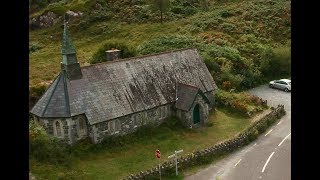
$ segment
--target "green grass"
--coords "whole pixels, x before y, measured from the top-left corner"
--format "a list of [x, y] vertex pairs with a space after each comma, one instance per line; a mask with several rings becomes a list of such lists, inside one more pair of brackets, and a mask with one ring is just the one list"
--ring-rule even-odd
[[39, 179], [56, 179], [60, 177], [74, 177], [88, 179], [120, 179], [131, 173], [136, 173], [140, 171], [148, 169], [157, 165], [158, 161], [155, 157], [154, 152], [156, 149], [160, 149], [162, 156], [162, 161], [175, 150], [180, 149], [184, 150], [183, 154], [190, 153], [196, 150], [211, 146], [225, 139], [233, 137], [237, 133], [245, 129], [250, 123], [250, 119], [244, 118], [237, 115], [224, 113], [222, 110], [217, 110], [216, 112], [210, 115], [209, 121], [213, 124], [212, 126], [194, 130], [183, 129], [173, 130], [165, 126], [161, 126], [155, 130], [155, 132], [137, 142], [133, 142], [123, 146], [110, 149], [106, 149], [78, 157], [72, 157], [72, 164], [68, 167], [43, 163], [40, 163], [32, 159], [30, 161], [31, 172]]

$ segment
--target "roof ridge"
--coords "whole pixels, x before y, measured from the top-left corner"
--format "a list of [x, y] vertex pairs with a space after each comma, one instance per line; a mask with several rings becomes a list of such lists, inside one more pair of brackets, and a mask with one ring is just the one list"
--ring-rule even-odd
[[64, 93], [65, 97], [66, 109], [66, 113], [70, 115], [68, 116], [71, 116], [70, 107], [69, 99], [68, 90], [66, 76], [65, 72], [62, 73], [63, 79]]
[[103, 62], [94, 64], [89, 64], [91, 65], [81, 67], [81, 69], [88, 68], [95, 66], [101, 65], [104, 64], [110, 64], [114, 63], [123, 62], [131, 60], [135, 60], [143, 58], [157, 56], [159, 55], [172, 53], [182, 51], [191, 50], [193, 49], [197, 51], [198, 50], [194, 47], [188, 47], [190, 48], [185, 48], [174, 50], [162, 52], [158, 53], [150, 54], [139, 56], [126, 58], [110, 61]]
[[201, 89], [198, 87], [187, 84], [179, 82], [177, 83], [179, 84], [190, 87], [196, 89]]

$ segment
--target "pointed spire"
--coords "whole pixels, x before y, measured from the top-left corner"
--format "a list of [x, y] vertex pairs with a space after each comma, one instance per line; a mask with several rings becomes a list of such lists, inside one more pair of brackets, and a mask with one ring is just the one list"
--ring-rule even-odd
[[69, 54], [75, 54], [76, 52], [74, 45], [70, 37], [70, 35], [68, 31], [67, 25], [67, 21], [65, 19], [64, 22], [64, 28], [63, 37], [61, 53], [64, 55]]
[[64, 22], [64, 26], [63, 39], [61, 52], [62, 52], [61, 71], [66, 73], [68, 79], [71, 80], [82, 78], [82, 74], [80, 65], [77, 59], [76, 51], [71, 39], [67, 28], [67, 24], [66, 19]]

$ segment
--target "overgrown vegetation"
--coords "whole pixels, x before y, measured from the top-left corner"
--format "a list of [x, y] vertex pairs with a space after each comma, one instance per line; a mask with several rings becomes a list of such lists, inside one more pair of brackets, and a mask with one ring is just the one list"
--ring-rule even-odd
[[258, 97], [245, 92], [238, 93], [230, 92], [222, 90], [218, 90], [216, 96], [216, 102], [217, 106], [225, 107], [244, 116], [250, 116], [267, 108], [267, 105], [262, 103], [264, 102]]
[[95, 53], [90, 61], [91, 64], [99, 63], [101, 62], [105, 62], [106, 60], [106, 50], [117, 49], [121, 50], [120, 53], [120, 58], [126, 58], [135, 56], [137, 54], [135, 49], [129, 45], [128, 45], [124, 42], [117, 41], [115, 42], [108, 42], [101, 46], [96, 53]]
[[67, 145], [66, 145], [59, 141], [59, 139], [49, 136], [47, 134], [43, 128], [33, 120], [29, 120], [29, 155], [33, 158], [40, 162], [45, 163], [68, 166], [70, 161], [69, 160], [69, 156], [67, 152]]
[[173, 50], [185, 48], [194, 47], [195, 45], [195, 40], [193, 37], [180, 35], [164, 35], [166, 36], [161, 36], [157, 38], [145, 42], [138, 47], [137, 50], [140, 53], [138, 54], [145, 55], [147, 54], [158, 53]]

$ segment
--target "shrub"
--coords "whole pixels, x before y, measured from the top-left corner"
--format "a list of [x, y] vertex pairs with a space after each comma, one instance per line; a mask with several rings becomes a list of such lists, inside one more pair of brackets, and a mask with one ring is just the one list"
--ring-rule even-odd
[[187, 16], [195, 14], [197, 11], [198, 10], [194, 8], [189, 6], [188, 7], [178, 6], [174, 6], [171, 8], [171, 12], [175, 13], [176, 14], [182, 14]]
[[290, 75], [291, 73], [291, 56], [290, 47], [282, 46], [283, 47], [278, 47], [274, 49], [273, 50], [273, 56], [270, 61], [269, 65], [270, 67], [268, 72], [269, 74], [267, 75]]
[[91, 65], [92, 64], [98, 63], [106, 61], [106, 56], [105, 51], [115, 48], [121, 50], [120, 54], [121, 58], [124, 58], [133, 57], [137, 54], [134, 48], [125, 43], [121, 41], [110, 41], [101, 46], [96, 53], [95, 52], [90, 61]]
[[252, 128], [250, 132], [249, 130], [248, 137], [248, 139], [250, 142], [254, 140], [258, 137], [259, 133], [259, 132], [256, 128]]
[[253, 113], [263, 109], [264, 107], [260, 104], [255, 104], [252, 100], [253, 96], [247, 93], [242, 92], [242, 93], [229, 92], [222, 90], [218, 90], [216, 94], [216, 101], [218, 105], [223, 106], [229, 108], [234, 111], [238, 112], [243, 115], [246, 116]]
[[245, 104], [243, 104], [245, 103], [240, 101], [234, 100], [236, 101], [233, 101], [231, 105], [233, 106], [236, 111], [243, 113], [247, 113], [248, 111], [247, 105]]
[[29, 155], [33, 158], [41, 162], [64, 165], [70, 165], [69, 162], [69, 156], [67, 152], [67, 145], [62, 143], [57, 139], [53, 137], [49, 137], [46, 133], [44, 129], [42, 127], [32, 120], [30, 120], [29, 125]]
[[224, 81], [222, 84], [222, 88], [226, 90], [230, 90], [232, 87], [232, 85], [230, 81]]
[[37, 43], [31, 43], [29, 46], [29, 54], [30, 54], [39, 50], [42, 49], [42, 46]]
[[34, 85], [36, 86], [31, 86], [29, 89], [29, 103], [30, 107], [34, 105], [40, 98], [45, 92], [47, 88], [47, 86], [45, 85]]
[[196, 40], [193, 38], [188, 36], [178, 35], [164, 35], [166, 36], [161, 36], [159, 37], [146, 42], [145, 42], [139, 46], [137, 50], [139, 54], [145, 55], [146, 54], [158, 53], [167, 51], [185, 48], [194, 47]]

